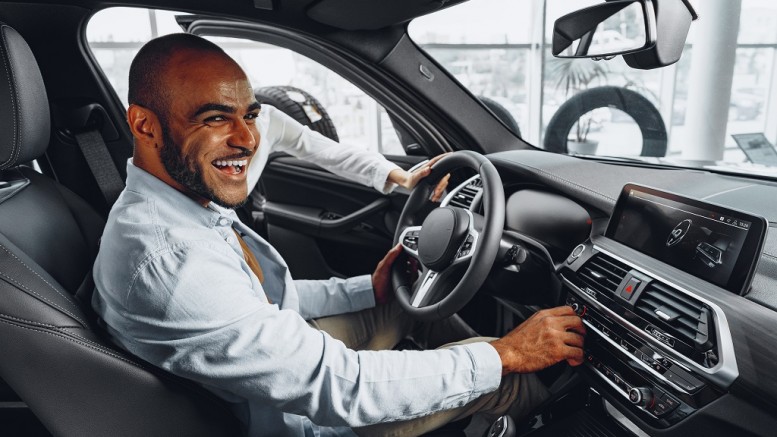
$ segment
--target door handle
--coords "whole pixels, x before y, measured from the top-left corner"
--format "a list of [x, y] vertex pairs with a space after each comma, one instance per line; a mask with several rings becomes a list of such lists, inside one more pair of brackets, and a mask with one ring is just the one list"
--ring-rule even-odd
[[328, 234], [345, 232], [355, 227], [368, 217], [381, 212], [388, 208], [391, 202], [388, 198], [379, 198], [364, 207], [342, 217], [334, 219], [327, 219], [322, 217], [326, 211], [322, 209], [302, 206], [270, 202], [265, 203], [263, 209], [269, 223], [295, 229], [306, 233], [318, 236], [324, 233]]

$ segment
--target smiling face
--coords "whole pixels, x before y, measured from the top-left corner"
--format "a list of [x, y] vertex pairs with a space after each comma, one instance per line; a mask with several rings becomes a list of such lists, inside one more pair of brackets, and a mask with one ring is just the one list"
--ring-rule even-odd
[[[156, 115], [159, 127], [153, 137], [156, 153], [146, 153], [138, 160], [138, 151], [136, 146], [136, 163], [159, 178], [203, 204], [213, 201], [225, 207], [234, 208], [244, 203], [248, 196], [247, 167], [258, 148], [259, 136], [256, 120], [260, 108], [247, 77], [237, 64], [223, 53], [192, 50], [184, 50], [173, 55], [161, 77], [166, 86], [165, 110], [160, 109]], [[132, 126], [132, 109], [129, 118]], [[140, 152], [148, 152], [148, 147]]]

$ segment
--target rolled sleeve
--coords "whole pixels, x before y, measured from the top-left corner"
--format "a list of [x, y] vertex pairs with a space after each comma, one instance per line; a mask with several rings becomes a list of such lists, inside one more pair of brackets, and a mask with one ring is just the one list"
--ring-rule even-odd
[[371, 186], [380, 192], [385, 194], [393, 190], [395, 184], [387, 183], [388, 174], [395, 169], [401, 169], [397, 165], [389, 161], [379, 153], [366, 150], [362, 148], [336, 142], [320, 134], [297, 122], [287, 115], [271, 106], [263, 105], [262, 110], [266, 119], [266, 143], [274, 150], [288, 153], [293, 156], [313, 163], [337, 175], [367, 186]]

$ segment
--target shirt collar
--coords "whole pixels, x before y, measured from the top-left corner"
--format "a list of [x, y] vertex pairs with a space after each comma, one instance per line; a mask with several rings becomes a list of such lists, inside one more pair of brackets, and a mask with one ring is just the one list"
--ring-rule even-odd
[[134, 165], [131, 157], [127, 163], [127, 170], [126, 189], [152, 197], [157, 201], [157, 208], [167, 209], [172, 211], [177, 220], [193, 221], [204, 225], [210, 228], [232, 226], [233, 221], [237, 221], [237, 215], [233, 210], [219, 206], [213, 202], [209, 203], [208, 207], [204, 207], [186, 195], [144, 170]]

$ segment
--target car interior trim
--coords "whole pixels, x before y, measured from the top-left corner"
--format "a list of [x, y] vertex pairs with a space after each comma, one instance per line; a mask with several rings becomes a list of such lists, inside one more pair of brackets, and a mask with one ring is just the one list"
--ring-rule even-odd
[[[689, 394], [691, 393], [668, 379], [650, 367], [641, 360], [632, 360], [652, 375], [681, 393], [685, 394]], [[604, 340], [619, 351], [631, 357], [631, 354], [611, 339], [587, 320], [582, 320], [587, 330], [590, 330], [596, 333]], [[605, 378], [606, 381], [611, 384], [617, 389], [619, 393], [624, 394], [622, 390], [612, 383], [609, 378]], [[590, 368], [599, 373], [595, 367], [589, 366]]]
[[[589, 365], [587, 367], [597, 375], [607, 384], [611, 386], [617, 393], [625, 399], [629, 401], [629, 396], [624, 391], [597, 369], [593, 366]], [[650, 416], [655, 419], [659, 419], [660, 418], [650, 412], [650, 410], [642, 406], [635, 406], [642, 411]], [[675, 384], [669, 384], [673, 387], [685, 393], [685, 391], [680, 389]], [[591, 326], [587, 324], [587, 327]]]
[[713, 311], [716, 330], [716, 339], [720, 357], [718, 364], [711, 368], [705, 368], [653, 338], [605, 306], [594, 300], [587, 297], [587, 294], [562, 274], [561, 278], [564, 284], [576, 291], [591, 305], [625, 327], [633, 334], [657, 348], [682, 364], [704, 373], [712, 381], [724, 387], [729, 387], [739, 375], [733, 345], [733, 341], [725, 314], [719, 306], [662, 277], [628, 261], [599, 246], [594, 245], [594, 249], [606, 254], [646, 275], [663, 282], [683, 293], [708, 305]]

